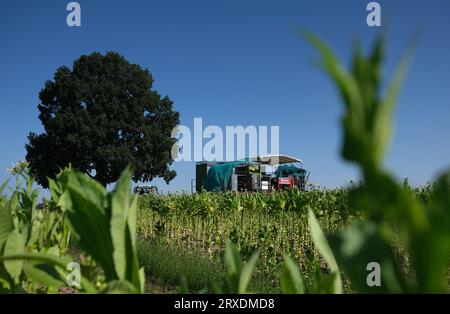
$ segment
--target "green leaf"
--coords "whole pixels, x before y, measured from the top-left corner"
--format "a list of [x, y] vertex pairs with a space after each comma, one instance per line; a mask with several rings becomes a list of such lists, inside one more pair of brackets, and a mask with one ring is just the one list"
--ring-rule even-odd
[[228, 240], [225, 253], [225, 262], [227, 269], [227, 273], [231, 276], [237, 276], [240, 272], [242, 268], [242, 260], [237, 249], [233, 243], [229, 240]]
[[127, 281], [123, 280], [115, 280], [107, 283], [105, 287], [100, 292], [100, 293], [109, 294], [134, 294], [139, 293], [139, 292], [134, 285]]
[[416, 269], [416, 274], [419, 284], [420, 292], [433, 293], [444, 293], [449, 291], [448, 282], [445, 275], [449, 268], [450, 260], [450, 170], [440, 176], [436, 182], [434, 188], [433, 198], [427, 209], [427, 215], [430, 222], [430, 226], [426, 232], [416, 234], [411, 246], [411, 253], [414, 265]]
[[131, 233], [129, 229], [128, 224], [125, 231], [126, 235], [125, 241], [126, 249], [125, 248], [126, 256], [126, 266], [127, 266], [125, 279], [134, 285], [136, 290], [143, 292], [142, 288], [144, 284], [142, 274], [142, 270], [139, 269], [139, 263], [135, 246], [133, 246], [133, 242], [131, 238]]
[[[39, 253], [23, 253], [19, 254], [4, 256], [0, 256], [0, 263], [5, 263], [13, 261], [32, 262], [49, 265], [56, 267], [63, 273], [67, 272], [66, 268], [71, 260], [67, 257], [61, 258], [51, 255]], [[90, 293], [94, 293], [98, 291], [93, 284], [85, 277], [81, 273], [81, 285], [85, 292]]]
[[11, 216], [11, 212], [10, 208], [8, 204], [2, 205], [0, 203], [0, 252], [1, 250], [3, 245], [6, 241], [9, 235], [14, 228], [13, 221]]
[[309, 289], [309, 292], [313, 294], [334, 294], [341, 293], [336, 289], [336, 285], [335, 283], [337, 279], [338, 273], [333, 273], [326, 275], [320, 273], [320, 269], [317, 269], [316, 272], [313, 277], [314, 277], [312, 285]]
[[144, 278], [141, 273], [136, 252], [136, 238], [135, 230], [136, 220], [137, 198], [131, 196], [130, 185], [132, 174], [131, 168], [127, 167], [123, 172], [117, 183], [115, 188], [111, 196], [111, 234], [114, 250], [113, 256], [116, 271], [119, 279], [126, 280], [134, 285], [138, 291], [143, 292]]
[[62, 187], [64, 192], [59, 201], [59, 204], [67, 209], [67, 216], [73, 237], [79, 247], [87, 253], [102, 266], [107, 280], [117, 279], [113, 257], [113, 246], [110, 232], [109, 215], [107, 204], [107, 194], [105, 188], [94, 180], [83, 174], [72, 171], [66, 171], [61, 178]]
[[[368, 104], [365, 105], [365, 96], [359, 88], [366, 83], [358, 81], [356, 77], [349, 72], [344, 68], [339, 60], [325, 42], [315, 35], [306, 31], [301, 31], [301, 35], [313, 46], [318, 50], [321, 56], [320, 66], [334, 82], [340, 94], [345, 106], [345, 115], [342, 121], [344, 132], [344, 141], [342, 147], [342, 154], [345, 159], [363, 164], [370, 164], [371, 156], [369, 136], [371, 131], [367, 128], [367, 112], [371, 112], [370, 108], [367, 108]], [[357, 51], [356, 56], [357, 60], [353, 61], [358, 65], [357, 68], [365, 67], [365, 65], [359, 65], [365, 62], [361, 58]]]
[[139, 288], [140, 293], [144, 293], [145, 289], [145, 267], [141, 267], [139, 270], [139, 278], [140, 284]]
[[32, 280], [33, 282], [38, 283], [46, 287], [50, 287], [59, 288], [66, 284], [64, 279], [54, 266], [47, 264], [34, 263], [26, 262], [23, 267], [24, 272], [28, 279]]
[[403, 82], [405, 78], [412, 59], [412, 50], [410, 47], [402, 57], [400, 62], [395, 72], [393, 80], [384, 99], [382, 101], [377, 107], [374, 118], [374, 122], [373, 141], [375, 157], [378, 162], [381, 162], [390, 143], [392, 128], [392, 122], [395, 105]]
[[131, 202], [129, 206], [127, 221], [129, 228], [132, 241], [133, 245], [133, 247], [136, 247], [136, 224], [137, 222], [136, 217], [138, 205], [138, 199], [137, 195], [135, 195], [131, 198]]
[[62, 184], [63, 190], [68, 189], [72, 191], [75, 191], [80, 194], [81, 197], [88, 200], [94, 204], [98, 205], [103, 212], [103, 206], [105, 206], [107, 192], [104, 186], [103, 186], [95, 180], [86, 175], [86, 174], [71, 170], [71, 171], [66, 170], [59, 176], [58, 183]]
[[0, 187], [0, 195], [3, 195], [3, 192], [6, 187], [7, 187], [9, 180], [7, 180], [1, 184]]
[[284, 263], [280, 280], [281, 288], [282, 293], [289, 294], [304, 294], [306, 291], [304, 281], [302, 276], [300, 270], [294, 261], [288, 256], [284, 254]]
[[[20, 254], [25, 252], [25, 242], [26, 240], [23, 234], [19, 233], [18, 229], [14, 229], [9, 235], [6, 241], [4, 249], [4, 256]], [[19, 277], [22, 272], [23, 262], [22, 260], [9, 260], [4, 262], [4, 266], [5, 268], [13, 279], [15, 283], [19, 283]]]
[[130, 204], [130, 190], [131, 172], [129, 166], [122, 174], [117, 183], [111, 198], [111, 210], [110, 231], [114, 250], [113, 254], [115, 269], [119, 279], [125, 279], [126, 269], [127, 271], [127, 264], [126, 231], [127, 217]]
[[[353, 289], [358, 292], [365, 293], [399, 293], [404, 292], [404, 284], [398, 269], [391, 250], [388, 244], [384, 242], [377, 232], [377, 225], [371, 222], [363, 222], [348, 227], [329, 237], [329, 242], [335, 253], [336, 257], [344, 268], [345, 273], [349, 276]], [[367, 283], [367, 277], [372, 270], [367, 270], [368, 264], [374, 262], [380, 264], [381, 286], [377, 286], [369, 287]]]
[[[358, 109], [357, 105], [361, 105], [362, 102], [357, 83], [348, 71], [346, 71], [339, 60], [327, 44], [318, 37], [312, 33], [307, 31], [301, 30], [300, 35], [305, 38], [313, 46], [318, 50], [322, 58], [320, 62], [321, 67], [325, 70], [337, 85], [346, 106], [354, 109]], [[362, 112], [360, 114], [362, 117]]]
[[247, 293], [248, 286], [249, 284], [256, 265], [259, 258], [260, 250], [254, 253], [250, 259], [244, 264], [235, 245], [228, 239], [226, 247], [225, 254], [226, 275], [222, 284], [213, 283], [213, 290], [217, 293]]
[[112, 192], [108, 194], [103, 186], [99, 185], [96, 181], [81, 173], [66, 170], [60, 176], [58, 181], [64, 191], [59, 199], [58, 204], [67, 210], [67, 215], [74, 238], [79, 247], [87, 253], [102, 266], [107, 282], [115, 280], [124, 281], [135, 286], [135, 291], [143, 292], [144, 283], [144, 277], [139, 265], [136, 250], [136, 220], [137, 198], [131, 196], [130, 185], [132, 173], [128, 166], [123, 172]]
[[251, 257], [244, 265], [241, 272], [239, 280], [239, 284], [238, 293], [242, 294], [247, 293], [247, 289], [259, 258], [259, 257], [261, 250], [256, 251]]
[[334, 289], [335, 293], [342, 293], [342, 282], [339, 268], [332, 251], [329, 245], [325, 236], [322, 231], [318, 222], [310, 207], [308, 210], [308, 220], [311, 232], [311, 236], [314, 244], [327, 263], [329, 267], [331, 272], [336, 274], [334, 281]]
[[62, 193], [60, 185], [55, 182], [56, 181], [50, 178], [47, 178], [48, 182], [49, 189], [51, 194], [51, 197], [54, 202], [57, 203], [59, 202], [59, 199]]

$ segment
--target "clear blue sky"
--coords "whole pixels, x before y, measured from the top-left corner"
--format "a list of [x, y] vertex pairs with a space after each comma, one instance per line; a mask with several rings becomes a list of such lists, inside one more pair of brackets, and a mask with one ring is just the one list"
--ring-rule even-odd
[[[348, 60], [353, 37], [358, 36], [367, 47], [377, 31], [366, 26], [366, 0], [325, 1], [223, 0], [162, 0], [156, 1], [80, 0], [82, 11], [82, 27], [70, 29], [66, 24], [66, 0], [12, 1], [1, 0], [0, 9], [0, 182], [8, 177], [6, 169], [12, 162], [24, 157], [28, 132], [42, 132], [37, 108], [39, 92], [46, 80], [51, 79], [58, 66], [70, 64], [81, 55], [97, 51], [117, 51], [133, 62], [150, 69], [156, 81], [154, 87], [164, 95], [169, 95], [181, 116], [181, 124], [192, 125], [194, 117], [203, 117], [204, 124], [225, 125], [280, 125], [280, 152], [302, 158], [313, 182], [330, 187], [345, 184], [358, 175], [354, 167], [341, 161], [339, 151], [341, 135], [339, 125], [342, 106], [334, 88], [326, 76], [308, 62], [315, 53], [295, 32], [295, 27], [301, 26], [315, 32], [330, 43], [344, 60]], [[450, 165], [450, 0], [417, 1], [379, 1], [382, 6], [382, 23], [389, 26], [389, 44], [387, 70], [391, 70], [408, 40], [417, 31], [421, 31], [413, 65], [399, 101], [393, 145], [386, 162], [400, 178], [408, 177], [413, 184], [422, 184]], [[190, 190], [190, 178], [195, 178], [194, 163], [174, 163], [179, 176], [168, 186], [155, 179], [163, 190]]]

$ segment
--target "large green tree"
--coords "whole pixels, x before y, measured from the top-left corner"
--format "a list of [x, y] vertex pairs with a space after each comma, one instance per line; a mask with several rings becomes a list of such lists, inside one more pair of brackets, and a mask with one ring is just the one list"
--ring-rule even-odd
[[129, 164], [133, 165], [135, 181], [149, 181], [156, 177], [164, 177], [167, 183], [177, 174], [168, 168], [172, 162], [171, 149], [175, 140], [171, 138], [172, 129], [179, 123], [179, 113], [172, 109], [173, 102], [167, 97], [162, 98], [158, 92], [152, 89], [153, 78], [147, 69], [143, 69], [138, 65], [129, 63], [125, 58], [117, 53], [110, 52], [105, 55], [94, 53], [82, 56], [74, 62], [72, 70], [64, 66], [57, 69], [53, 80], [46, 82], [39, 95], [40, 103], [38, 107], [44, 130], [42, 134], [29, 133], [26, 159], [30, 163], [31, 171], [41, 185], [48, 187], [47, 177], [54, 178], [60, 169], [69, 165], [86, 173], [105, 185], [116, 181], [124, 168]]

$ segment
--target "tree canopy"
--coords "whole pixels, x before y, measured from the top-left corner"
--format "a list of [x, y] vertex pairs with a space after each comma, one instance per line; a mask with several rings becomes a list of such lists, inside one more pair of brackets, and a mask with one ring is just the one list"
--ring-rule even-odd
[[167, 97], [163, 97], [156, 91], [152, 89], [153, 79], [149, 71], [129, 62], [122, 56], [114, 52], [110, 52], [104, 55], [96, 52], [89, 55], [84, 55], [74, 61], [72, 70], [65, 66], [58, 68], [53, 79], [46, 82], [44, 87], [40, 92], [39, 117], [45, 130], [42, 134], [29, 133], [26, 159], [30, 164], [31, 172], [41, 186], [48, 187], [47, 177], [54, 178], [61, 169], [69, 165], [86, 173], [104, 185], [117, 181], [122, 171], [130, 163], [134, 171], [133, 181], [149, 181], [156, 177], [163, 177], [167, 183], [177, 174], [168, 168], [172, 162], [171, 149], [176, 140], [171, 137], [172, 129], [179, 124], [179, 113], [172, 109], [173, 102]]

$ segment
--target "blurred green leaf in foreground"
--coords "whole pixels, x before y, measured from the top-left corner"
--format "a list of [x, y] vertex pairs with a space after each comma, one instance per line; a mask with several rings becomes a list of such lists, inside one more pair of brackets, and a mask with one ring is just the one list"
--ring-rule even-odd
[[[355, 48], [350, 68], [346, 69], [328, 46], [316, 36], [308, 32], [302, 32], [303, 36], [315, 47], [321, 56], [319, 65], [328, 75], [339, 91], [345, 110], [342, 122], [343, 136], [342, 155], [345, 160], [353, 162], [360, 168], [363, 184], [351, 192], [350, 206], [365, 212], [367, 220], [351, 226], [329, 236], [329, 242], [338, 263], [349, 277], [353, 291], [369, 293], [374, 292], [398, 293], [403, 292], [448, 292], [448, 284], [446, 278], [450, 257], [450, 173], [446, 172], [437, 179], [430, 204], [426, 206], [414, 198], [410, 190], [402, 188], [391, 173], [383, 167], [383, 159], [389, 146], [392, 133], [393, 113], [401, 86], [412, 58], [412, 48], [407, 49], [402, 57], [390, 83], [385, 91], [381, 91], [385, 41], [383, 37], [379, 36], [370, 54], [366, 57], [359, 46]], [[401, 273], [393, 251], [394, 245], [399, 245], [405, 249], [411, 258], [411, 273], [407, 275]], [[373, 261], [381, 266], [381, 286], [369, 287], [366, 280], [368, 274], [367, 265]]]

